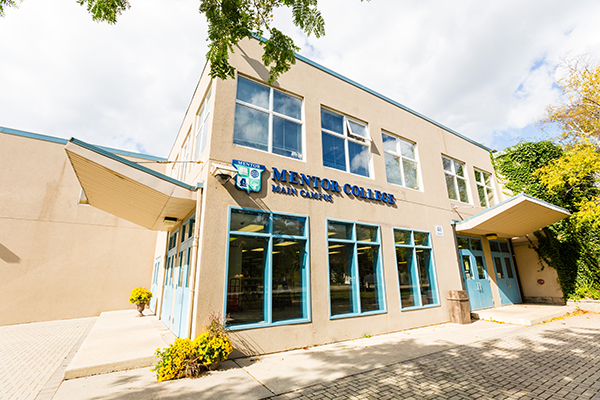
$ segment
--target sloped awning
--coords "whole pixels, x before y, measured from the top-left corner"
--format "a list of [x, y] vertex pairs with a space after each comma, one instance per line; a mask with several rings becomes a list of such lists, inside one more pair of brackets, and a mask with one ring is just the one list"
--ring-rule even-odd
[[182, 220], [195, 208], [197, 196], [200, 195], [198, 188], [191, 186], [116, 155], [98, 147], [73, 138], [65, 145], [65, 150], [87, 199], [92, 206], [151, 230], [167, 230], [163, 222], [166, 217]]
[[570, 216], [570, 214], [567, 210], [522, 193], [465, 220], [455, 223], [457, 233], [480, 235], [494, 234], [501, 238], [510, 238], [523, 236], [538, 230]]

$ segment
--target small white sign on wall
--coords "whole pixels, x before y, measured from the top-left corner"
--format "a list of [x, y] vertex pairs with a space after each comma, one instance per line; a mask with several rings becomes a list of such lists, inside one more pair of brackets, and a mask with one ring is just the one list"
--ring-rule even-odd
[[435, 230], [436, 236], [443, 237], [444, 235], [443, 226], [439, 225], [435, 225]]

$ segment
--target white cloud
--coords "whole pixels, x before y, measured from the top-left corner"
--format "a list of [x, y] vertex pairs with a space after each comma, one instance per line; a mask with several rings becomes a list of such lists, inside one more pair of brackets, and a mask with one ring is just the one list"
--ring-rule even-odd
[[[286, 18], [290, 12], [277, 12], [276, 19], [303, 49], [302, 54], [459, 132], [493, 147], [500, 148], [534, 132], [531, 126], [557, 96], [553, 83], [559, 58], [566, 54], [594, 53], [600, 44], [595, 16], [600, 15], [600, 3], [590, 0], [567, 3], [558, 0], [498, 1], [457, 0], [452, 2], [441, 0], [376, 0], [362, 3], [358, 0], [326, 0], [320, 4], [326, 23], [326, 36], [319, 39], [303, 37]], [[134, 1], [115, 26], [94, 23], [84, 8], [73, 2], [52, 2], [41, 0], [24, 0], [19, 9], [9, 9], [0, 24], [0, 126], [64, 137], [74, 136], [93, 143], [165, 156], [170, 149], [205, 63], [206, 41], [206, 23], [198, 12], [198, 0], [170, 0]]]

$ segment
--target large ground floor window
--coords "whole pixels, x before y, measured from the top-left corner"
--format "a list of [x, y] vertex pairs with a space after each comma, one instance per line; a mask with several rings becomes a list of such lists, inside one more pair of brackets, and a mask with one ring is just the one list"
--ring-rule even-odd
[[397, 266], [402, 309], [439, 305], [439, 299], [436, 281], [435, 270], [432, 253], [431, 241], [429, 232], [423, 232], [398, 229], [394, 229], [394, 238], [395, 242]]
[[328, 245], [329, 265], [330, 313], [331, 317], [344, 317], [385, 311], [382, 267], [381, 263], [379, 226], [328, 220]]
[[226, 288], [226, 312], [229, 316], [228, 325], [232, 327], [248, 328], [261, 326], [309, 321], [309, 301], [308, 224], [307, 217], [272, 213], [263, 211], [232, 208], [230, 213], [229, 232], [228, 264]]

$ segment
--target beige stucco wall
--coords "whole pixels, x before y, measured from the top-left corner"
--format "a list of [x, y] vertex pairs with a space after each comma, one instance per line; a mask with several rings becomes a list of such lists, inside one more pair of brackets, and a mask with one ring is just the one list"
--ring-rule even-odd
[[[530, 245], [529, 240], [524, 237], [513, 240], [513, 248], [517, 262], [519, 277], [524, 301], [540, 303], [561, 304], [565, 303], [564, 297], [559, 283], [557, 273], [554, 268], [547, 266], [542, 266], [537, 253]], [[529, 235], [530, 239], [535, 240], [534, 235]], [[539, 278], [543, 280], [543, 284], [538, 283]]]
[[138, 286], [150, 287], [156, 232], [150, 231], [89, 206], [77, 205], [81, 189], [64, 150], [64, 144], [35, 139], [0, 132], [0, 277], [0, 325], [92, 316], [104, 311], [131, 308], [128, 299], [131, 289]]
[[[447, 290], [462, 289], [461, 279], [451, 221], [463, 219], [481, 211], [475, 185], [473, 168], [493, 173], [489, 154], [486, 150], [398, 107], [298, 60], [289, 72], [280, 77], [274, 86], [303, 98], [305, 143], [305, 160], [295, 160], [239, 146], [233, 144], [233, 132], [236, 86], [236, 80], [212, 80], [212, 133], [208, 149], [203, 155], [204, 165], [191, 165], [186, 179], [187, 183], [204, 182], [201, 219], [200, 260], [197, 276], [198, 283], [194, 308], [193, 337], [202, 331], [208, 314], [224, 311], [224, 298], [228, 236], [227, 222], [231, 206], [309, 216], [310, 286], [311, 322], [307, 323], [238, 331], [232, 333], [237, 349], [246, 353], [263, 353], [399, 330], [449, 321], [446, 298]], [[329, 320], [328, 261], [326, 218], [379, 225], [385, 285], [386, 313]], [[430, 231], [441, 306], [401, 312], [393, 236], [393, 227]], [[322, 161], [320, 118], [321, 105], [365, 122], [372, 138], [372, 179], [324, 167]], [[273, 167], [321, 177], [394, 194], [396, 201], [395, 205], [355, 198], [342, 193], [334, 194], [334, 203], [271, 192]], [[381, 130], [416, 142], [422, 183], [420, 191], [387, 184]], [[211, 161], [230, 163], [233, 158], [266, 165], [262, 191], [249, 195], [235, 188], [232, 181], [222, 186], [208, 172]], [[468, 173], [470, 205], [448, 200], [442, 163], [442, 154], [464, 162]], [[259, 62], [261, 51], [256, 41], [244, 42], [230, 60], [239, 73], [253, 79], [265, 81], [269, 75]], [[184, 120], [169, 159], [180, 157], [180, 149], [187, 132], [195, 133], [195, 116], [211, 82], [205, 70]], [[444, 237], [435, 236], [435, 225], [442, 225]], [[497, 197], [501, 197], [499, 188], [494, 180]], [[494, 275], [489, 263], [490, 276]]]
[[[303, 98], [304, 157], [300, 161], [232, 144], [237, 80], [211, 80], [205, 68], [170, 154], [169, 160], [182, 159], [182, 147], [185, 137], [196, 132], [196, 115], [211, 86], [211, 134], [207, 148], [201, 156], [202, 164], [189, 164], [185, 182], [192, 184], [204, 182], [198, 220], [200, 225], [199, 256], [193, 312], [192, 338], [203, 331], [209, 313], [224, 312], [228, 241], [228, 219], [231, 206], [308, 216], [310, 269], [310, 322], [231, 331], [237, 350], [247, 354], [258, 354], [411, 328], [449, 321], [446, 296], [449, 290], [462, 289], [461, 273], [451, 221], [465, 219], [481, 211], [475, 183], [474, 168], [493, 174], [490, 156], [487, 150], [405, 110], [304, 62], [299, 59], [289, 72], [280, 77], [272, 86]], [[386, 313], [330, 320], [329, 313], [327, 219], [373, 224], [380, 227], [382, 260], [385, 288]], [[392, 228], [428, 231], [431, 235], [440, 306], [401, 312], [399, 289]], [[367, 123], [371, 138], [372, 176], [368, 178], [324, 167], [322, 160], [320, 114], [321, 106]], [[282, 185], [301, 190], [303, 186], [274, 182], [273, 167], [328, 179], [393, 194], [397, 201], [394, 205], [366, 200], [349, 195], [318, 190], [333, 195], [333, 203], [273, 192], [272, 185]], [[421, 179], [420, 191], [387, 183], [381, 131], [397, 135], [416, 143]], [[232, 181], [222, 185], [208, 173], [212, 162], [230, 164], [233, 158], [264, 165], [261, 192], [248, 194], [235, 188]], [[267, 71], [258, 60], [263, 52], [256, 41], [243, 41], [230, 59], [240, 75], [264, 83], [268, 78]], [[465, 162], [470, 199], [468, 204], [450, 200], [447, 193], [441, 155]], [[501, 306], [488, 240], [482, 237], [484, 252], [495, 307]], [[529, 254], [520, 248], [515, 250], [522, 282], [524, 270], [536, 270]], [[531, 278], [525, 278], [524, 295], [555, 291], [554, 280], [546, 279], [545, 290], [536, 292], [529, 286]], [[493, 183], [497, 203], [507, 198], [494, 176]], [[444, 236], [435, 236], [435, 225], [443, 226]], [[544, 277], [551, 273], [546, 268]]]

